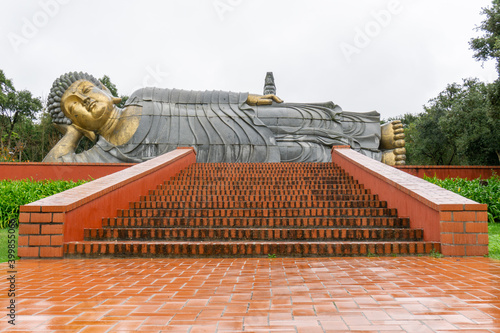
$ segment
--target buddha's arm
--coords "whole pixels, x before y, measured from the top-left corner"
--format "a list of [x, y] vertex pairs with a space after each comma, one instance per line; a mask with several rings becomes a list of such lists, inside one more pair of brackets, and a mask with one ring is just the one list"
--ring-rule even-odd
[[46, 156], [43, 161], [46, 162], [60, 162], [61, 157], [70, 153], [74, 153], [77, 146], [79, 142], [84, 135], [74, 127], [70, 125], [71, 126], [65, 126], [63, 130], [61, 127], [61, 131], [65, 131], [63, 138], [59, 141], [57, 143]]

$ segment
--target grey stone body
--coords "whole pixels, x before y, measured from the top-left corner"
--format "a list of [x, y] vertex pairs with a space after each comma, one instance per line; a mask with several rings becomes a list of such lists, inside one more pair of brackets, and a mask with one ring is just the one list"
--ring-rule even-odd
[[91, 149], [79, 154], [69, 154], [62, 157], [61, 162], [142, 162], [180, 147], [194, 147], [197, 153], [197, 162], [331, 162], [331, 146], [336, 145], [348, 145], [368, 156], [380, 160], [381, 154], [378, 149], [380, 138], [380, 127], [378, 112], [360, 113], [345, 112], [331, 102], [319, 104], [274, 103], [268, 106], [250, 106], [245, 103], [249, 94], [217, 91], [207, 91], [203, 92], [152, 88], [145, 88], [137, 91], [128, 99], [127, 105], [142, 106], [142, 117], [137, 131], [126, 144], [116, 147], [101, 137]]

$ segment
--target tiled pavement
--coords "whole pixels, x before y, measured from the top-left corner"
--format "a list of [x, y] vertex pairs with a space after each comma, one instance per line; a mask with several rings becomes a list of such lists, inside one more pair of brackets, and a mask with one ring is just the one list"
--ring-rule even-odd
[[[429, 257], [373, 258], [366, 258], [276, 259], [108, 259], [22, 260], [17, 263], [16, 289], [18, 288], [16, 325], [14, 329], [7, 323], [6, 310], [8, 300], [5, 286], [0, 297], [2, 315], [0, 329], [33, 332], [129, 332], [133, 331], [154, 332], [164, 331], [185, 332], [302, 332], [367, 331], [440, 332], [461, 330], [465, 332], [500, 332], [500, 261], [483, 258], [445, 258], [437, 259]], [[0, 272], [7, 277], [7, 264], [0, 264]]]

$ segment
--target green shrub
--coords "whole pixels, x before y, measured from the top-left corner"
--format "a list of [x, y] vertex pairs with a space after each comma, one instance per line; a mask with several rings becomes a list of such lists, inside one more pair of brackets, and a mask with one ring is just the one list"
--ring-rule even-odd
[[486, 204], [488, 205], [488, 218], [490, 222], [500, 222], [500, 177], [495, 174], [492, 178], [485, 180], [479, 179], [470, 180], [458, 178], [449, 178], [442, 180], [436, 178], [424, 177], [424, 179], [441, 187], [454, 192], [479, 203]]
[[80, 181], [76, 182], [70, 181], [52, 181], [14, 180], [0, 180], [0, 228], [6, 228], [11, 219], [18, 221], [19, 213], [19, 206], [27, 204], [58, 193], [82, 184], [88, 181]]

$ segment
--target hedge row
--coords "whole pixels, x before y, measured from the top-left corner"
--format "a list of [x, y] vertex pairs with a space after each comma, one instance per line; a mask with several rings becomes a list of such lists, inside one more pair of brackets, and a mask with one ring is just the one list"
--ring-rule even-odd
[[7, 228], [8, 224], [11, 219], [18, 221], [19, 213], [19, 206], [24, 205], [58, 193], [82, 184], [88, 181], [80, 181], [76, 182], [70, 181], [52, 181], [14, 180], [0, 180], [0, 228]]
[[489, 222], [495, 222], [500, 223], [500, 178], [497, 174], [492, 177], [484, 180], [479, 178], [478, 179], [470, 180], [459, 178], [449, 178], [442, 180], [435, 178], [424, 177], [424, 179], [433, 183], [441, 187], [454, 192], [482, 204], [488, 204], [488, 214]]

